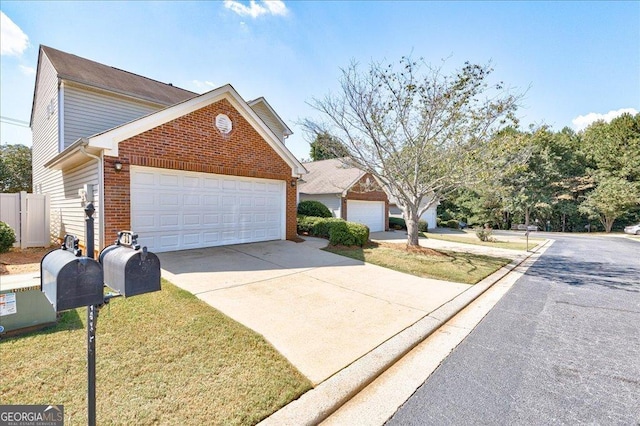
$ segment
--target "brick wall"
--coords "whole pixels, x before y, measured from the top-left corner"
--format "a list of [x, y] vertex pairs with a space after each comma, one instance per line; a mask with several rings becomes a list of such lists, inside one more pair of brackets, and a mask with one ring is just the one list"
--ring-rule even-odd
[[342, 218], [346, 220], [347, 216], [347, 200], [370, 201], [385, 201], [385, 230], [388, 230], [389, 203], [387, 195], [374, 178], [370, 174], [366, 174], [355, 184], [351, 188], [347, 193], [346, 197], [342, 197], [342, 206], [341, 210], [342, 214]]
[[[286, 239], [296, 238], [296, 188], [291, 186], [291, 168], [269, 145], [227, 100], [222, 100], [119, 143], [119, 157], [105, 156], [105, 234], [107, 243], [116, 237], [118, 230], [131, 228], [130, 208], [130, 166], [133, 165], [229, 175], [282, 180], [286, 181]], [[233, 130], [227, 135], [222, 135], [215, 126], [215, 117], [219, 114], [226, 114], [233, 122]], [[117, 160], [124, 165], [121, 171], [116, 172], [113, 165]]]

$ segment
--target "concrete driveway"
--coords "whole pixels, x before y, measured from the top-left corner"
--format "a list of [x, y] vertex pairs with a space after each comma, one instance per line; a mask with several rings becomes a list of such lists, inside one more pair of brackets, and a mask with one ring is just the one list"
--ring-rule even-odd
[[468, 289], [469, 285], [415, 277], [319, 250], [327, 244], [326, 240], [307, 238], [303, 243], [279, 241], [190, 250], [158, 254], [162, 268], [162, 276], [179, 287], [192, 293], [210, 305], [262, 335], [315, 385], [328, 378], [453, 298]]

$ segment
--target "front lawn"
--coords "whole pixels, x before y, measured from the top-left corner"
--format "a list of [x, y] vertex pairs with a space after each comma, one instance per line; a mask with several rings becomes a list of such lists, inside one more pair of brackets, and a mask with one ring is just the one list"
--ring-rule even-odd
[[384, 243], [371, 243], [363, 248], [329, 246], [324, 249], [330, 252], [424, 278], [429, 278], [471, 284], [475, 284], [507, 264], [510, 263], [510, 259], [486, 256], [460, 252], [438, 251], [424, 248], [408, 249], [404, 244]]
[[[97, 424], [140, 425], [146, 424], [187, 425], [247, 425], [256, 423], [311, 388], [311, 383], [281, 356], [265, 339], [184, 291], [163, 280], [162, 291], [125, 299], [114, 299], [100, 311], [97, 327], [96, 372]], [[65, 424], [87, 424], [86, 308], [65, 312], [57, 326], [50, 329], [0, 341], [0, 392], [2, 404], [64, 404]]]
[[[467, 236], [459, 236], [446, 234], [430, 233], [423, 234], [424, 238], [460, 243], [470, 244], [491, 247], [515, 250], [526, 251], [527, 247], [526, 237], [519, 237], [517, 241], [501, 241], [499, 236], [492, 236], [497, 241], [489, 242], [484, 242], [478, 239], [475, 234]], [[544, 241], [544, 239], [530, 237], [528, 243], [528, 249], [532, 249], [540, 243]]]

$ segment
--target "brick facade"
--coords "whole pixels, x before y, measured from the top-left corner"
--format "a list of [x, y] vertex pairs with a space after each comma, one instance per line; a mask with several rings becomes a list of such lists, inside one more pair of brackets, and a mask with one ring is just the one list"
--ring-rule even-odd
[[[123, 141], [118, 144], [119, 157], [105, 156], [104, 164], [105, 200], [105, 235], [107, 243], [115, 238], [118, 231], [131, 228], [130, 205], [130, 165], [220, 174], [225, 175], [281, 180], [286, 182], [286, 239], [296, 239], [296, 213], [297, 205], [296, 188], [290, 184], [293, 180], [291, 168], [226, 99], [219, 101]], [[215, 127], [215, 119], [218, 114], [226, 114], [233, 122], [233, 130], [225, 136]], [[121, 162], [123, 166], [121, 171], [116, 172], [113, 165], [117, 161]]]
[[374, 178], [370, 174], [366, 174], [350, 188], [345, 197], [342, 197], [341, 204], [342, 202], [341, 209], [342, 218], [346, 220], [347, 216], [347, 200], [368, 201], [384, 201], [385, 205], [385, 230], [389, 230], [388, 222], [389, 212], [389, 204], [387, 195]]

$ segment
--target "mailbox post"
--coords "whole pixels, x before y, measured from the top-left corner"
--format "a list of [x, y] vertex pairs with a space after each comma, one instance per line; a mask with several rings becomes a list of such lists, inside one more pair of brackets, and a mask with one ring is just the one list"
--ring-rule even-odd
[[[88, 426], [96, 426], [96, 398], [95, 391], [96, 387], [95, 380], [95, 367], [96, 365], [95, 352], [96, 345], [95, 340], [96, 336], [95, 331], [98, 313], [98, 305], [92, 304], [87, 307], [87, 351], [88, 393]], [[88, 257], [93, 259], [94, 255], [94, 220], [93, 216], [95, 209], [92, 203], [88, 203], [84, 210], [86, 215], [85, 222], [86, 248]]]
[[[78, 247], [78, 239], [72, 235], [66, 235], [61, 250], [55, 250], [44, 256], [41, 262], [41, 290], [54, 307], [57, 312], [87, 306], [87, 374], [88, 426], [96, 426], [96, 329], [99, 309], [113, 298], [121, 296], [131, 296], [160, 290], [160, 263], [156, 255], [148, 251], [145, 246], [141, 251], [137, 241], [137, 235], [130, 231], [120, 231], [116, 244], [105, 248], [100, 255], [100, 263], [94, 259], [94, 206], [90, 202], [84, 209], [85, 215], [86, 256], [82, 257], [82, 252]], [[105, 285], [116, 291], [104, 295]], [[105, 269], [110, 272], [104, 276]]]

